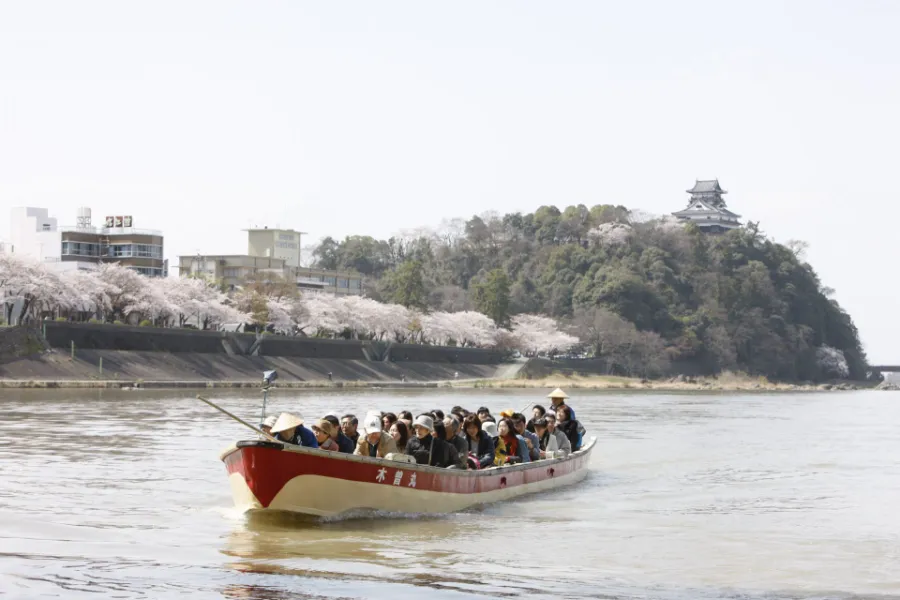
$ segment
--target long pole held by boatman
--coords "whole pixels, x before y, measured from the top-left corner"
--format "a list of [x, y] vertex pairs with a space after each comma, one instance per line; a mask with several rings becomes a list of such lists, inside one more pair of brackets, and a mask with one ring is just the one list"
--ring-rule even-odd
[[214, 403], [202, 396], [197, 395], [196, 398], [226, 415], [248, 428], [251, 429], [271, 441], [277, 442], [280, 441], [276, 439], [271, 435], [254, 426]]

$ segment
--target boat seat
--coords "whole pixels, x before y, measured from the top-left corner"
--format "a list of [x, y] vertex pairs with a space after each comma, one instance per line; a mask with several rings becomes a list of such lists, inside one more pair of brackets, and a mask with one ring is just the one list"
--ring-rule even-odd
[[387, 460], [398, 462], [411, 464], [416, 462], [413, 456], [401, 453], [388, 453], [385, 457], [386, 461]]

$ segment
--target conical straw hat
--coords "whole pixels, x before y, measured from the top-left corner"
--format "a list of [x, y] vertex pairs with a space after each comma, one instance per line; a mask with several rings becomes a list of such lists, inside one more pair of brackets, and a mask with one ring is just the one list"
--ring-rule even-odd
[[559, 398], [566, 399], [570, 397], [560, 388], [556, 388], [553, 392], [549, 393], [547, 397], [552, 399], [555, 398]]
[[271, 429], [271, 433], [278, 433], [298, 426], [303, 424], [303, 420], [300, 417], [290, 413], [281, 413]]

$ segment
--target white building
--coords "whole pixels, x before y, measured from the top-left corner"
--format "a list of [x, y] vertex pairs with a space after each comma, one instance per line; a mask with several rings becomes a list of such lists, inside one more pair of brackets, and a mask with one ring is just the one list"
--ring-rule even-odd
[[87, 208], [78, 208], [75, 226], [60, 226], [55, 217], [50, 217], [47, 209], [31, 207], [16, 207], [11, 210], [9, 243], [3, 245], [3, 251], [31, 258], [57, 270], [92, 269], [102, 262], [117, 262], [147, 276], [167, 276], [167, 264], [163, 257], [163, 234], [155, 230], [140, 230], [133, 227], [132, 216], [106, 216], [105, 227], [92, 227], [91, 222], [91, 210]]

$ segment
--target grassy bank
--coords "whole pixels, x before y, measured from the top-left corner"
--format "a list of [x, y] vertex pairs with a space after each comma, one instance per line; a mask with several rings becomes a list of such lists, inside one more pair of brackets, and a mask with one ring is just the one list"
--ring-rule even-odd
[[585, 376], [553, 375], [543, 378], [530, 379], [484, 380], [462, 384], [453, 383], [453, 387], [470, 387], [496, 389], [562, 388], [566, 389], [603, 390], [703, 391], [782, 392], [817, 391], [868, 389], [873, 388], [877, 385], [863, 382], [837, 382], [820, 384], [771, 382], [764, 377], [752, 377], [747, 375], [726, 372], [716, 377], [687, 377], [683, 376], [662, 380], [651, 380], [612, 376]]

